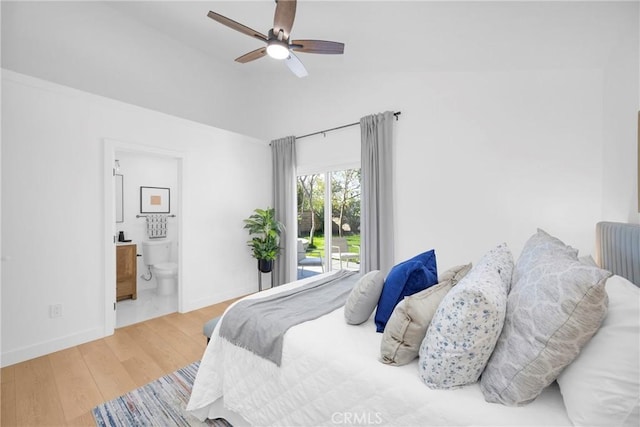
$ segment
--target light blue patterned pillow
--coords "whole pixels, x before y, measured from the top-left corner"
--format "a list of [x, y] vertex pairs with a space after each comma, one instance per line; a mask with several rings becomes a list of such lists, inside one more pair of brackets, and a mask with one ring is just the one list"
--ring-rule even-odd
[[559, 239], [538, 228], [536, 233], [527, 240], [520, 256], [515, 264], [512, 280], [513, 284], [517, 283], [522, 275], [525, 274], [533, 268], [541, 257], [550, 257], [554, 258], [558, 256], [566, 257], [578, 260], [578, 250], [565, 244]]
[[466, 385], [477, 381], [491, 355], [502, 329], [506, 310], [507, 294], [509, 289], [514, 263], [512, 255], [506, 244], [501, 244], [487, 253], [472, 269], [446, 296], [439, 305], [420, 347], [419, 356], [419, 372], [421, 378], [429, 388], [444, 389]]
[[512, 405], [523, 405], [535, 399], [543, 389], [553, 382], [567, 365], [573, 361], [598, 329], [607, 312], [608, 297], [604, 286], [611, 273], [596, 267], [581, 263], [577, 257], [577, 251], [539, 229], [526, 243], [515, 267], [513, 287], [509, 293], [505, 323], [495, 349], [483, 374], [480, 386], [486, 401]]

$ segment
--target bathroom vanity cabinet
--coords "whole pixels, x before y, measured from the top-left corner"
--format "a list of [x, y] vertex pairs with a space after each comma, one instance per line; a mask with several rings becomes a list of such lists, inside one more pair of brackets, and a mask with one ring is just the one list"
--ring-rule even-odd
[[116, 247], [116, 263], [117, 267], [116, 280], [116, 300], [119, 301], [130, 298], [135, 300], [137, 297], [137, 251], [136, 244], [118, 244]]

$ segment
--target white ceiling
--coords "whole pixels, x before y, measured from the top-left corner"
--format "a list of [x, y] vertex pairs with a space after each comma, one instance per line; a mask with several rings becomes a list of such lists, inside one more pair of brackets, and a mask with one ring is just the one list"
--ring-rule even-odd
[[[298, 55], [311, 73], [328, 71], [355, 72], [372, 69], [410, 71], [414, 70], [525, 69], [539, 68], [598, 67], [605, 62], [609, 51], [616, 42], [616, 23], [605, 20], [599, 10], [606, 4], [591, 3], [590, 7], [583, 7], [576, 2], [544, 2], [374, 1], [303, 1], [298, 1], [297, 14], [292, 33], [292, 38], [333, 40], [345, 43], [345, 54], [341, 56], [304, 54]], [[246, 64], [233, 63], [236, 57], [260, 47], [262, 43], [211, 20], [206, 15], [210, 9], [263, 33], [273, 26], [274, 0], [251, 1], [106, 1], [110, 7], [180, 42], [234, 67], [250, 68], [260, 73], [282, 71], [285, 66], [268, 57]]]
[[[298, 54], [309, 72], [309, 78], [296, 79], [282, 63], [267, 57], [245, 64], [235, 63], [234, 58], [260, 47], [263, 43], [209, 19], [206, 12], [213, 10], [265, 34], [273, 24], [274, 0], [196, 1], [2, 1], [2, 64], [3, 68], [117, 100], [264, 139], [290, 132], [306, 133], [316, 128], [317, 116], [301, 113], [304, 103], [323, 104], [323, 121], [339, 124], [349, 107], [341, 100], [344, 93], [364, 94], [373, 86], [383, 86], [393, 93], [396, 81], [415, 71], [419, 77], [406, 79], [413, 82], [433, 81], [427, 73], [514, 73], [540, 69], [542, 77], [547, 70], [603, 70], [629, 35], [630, 21], [638, 23], [638, 9], [630, 2], [552, 1], [367, 1], [361, 0], [299, 1], [292, 35], [294, 39], [320, 39], [345, 42], [345, 55]], [[394, 108], [387, 105], [370, 105], [383, 99], [372, 94], [366, 100], [368, 108]], [[404, 88], [411, 92], [420, 93], [419, 88]], [[264, 114], [273, 110], [281, 114]]]

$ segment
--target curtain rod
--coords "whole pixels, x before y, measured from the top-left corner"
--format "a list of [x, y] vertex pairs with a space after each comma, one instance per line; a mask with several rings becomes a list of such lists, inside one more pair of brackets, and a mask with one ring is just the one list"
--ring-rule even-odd
[[[324, 130], [311, 133], [297, 137], [295, 137], [296, 140], [320, 134], [324, 134], [328, 132], [337, 130], [353, 126], [358, 125], [360, 124], [359, 120], [358, 122], [356, 122], [340, 126]], [[398, 120], [398, 116], [401, 115], [401, 111], [398, 111], [393, 113], [394, 117], [395, 115], [396, 120]]]

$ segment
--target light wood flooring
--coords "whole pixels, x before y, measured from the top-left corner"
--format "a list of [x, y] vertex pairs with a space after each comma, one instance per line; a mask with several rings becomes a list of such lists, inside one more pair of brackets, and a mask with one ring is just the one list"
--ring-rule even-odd
[[115, 330], [114, 335], [20, 363], [1, 369], [1, 405], [0, 426], [95, 426], [90, 410], [101, 403], [112, 399], [200, 359], [206, 347], [206, 339], [202, 333], [203, 324], [212, 318], [220, 315], [233, 300], [183, 314], [175, 313]]

